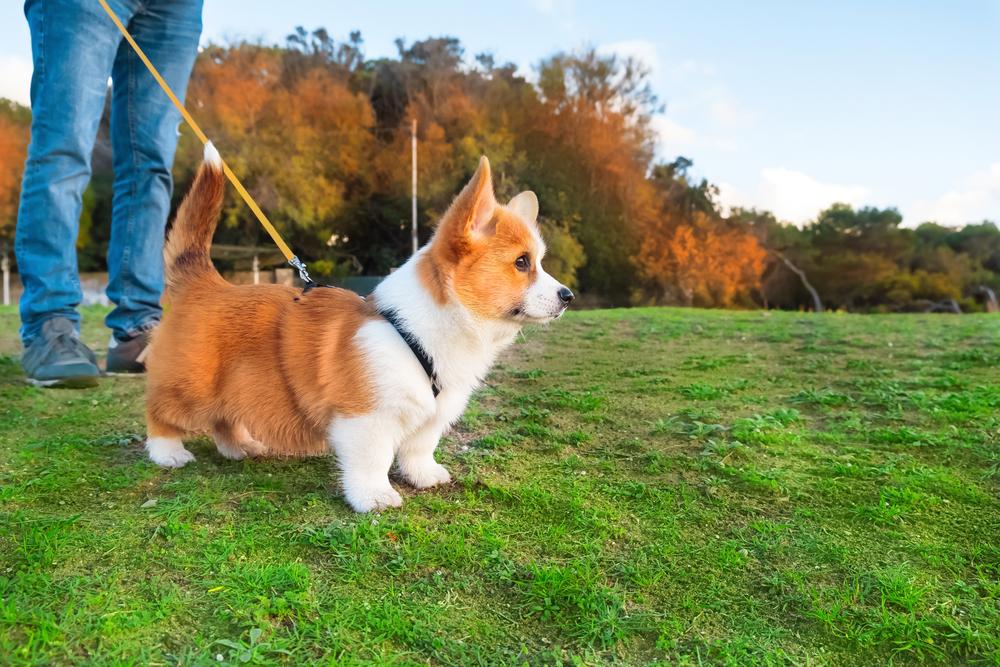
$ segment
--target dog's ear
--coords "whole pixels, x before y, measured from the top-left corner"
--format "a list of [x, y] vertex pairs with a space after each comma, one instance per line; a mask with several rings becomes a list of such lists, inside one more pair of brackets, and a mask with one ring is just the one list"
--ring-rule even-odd
[[497, 204], [493, 190], [491, 168], [488, 160], [484, 155], [480, 160], [476, 172], [452, 205], [451, 215], [458, 231], [465, 237], [478, 233], [483, 234], [489, 234], [493, 231], [491, 225]]
[[537, 222], [537, 219], [539, 207], [537, 198], [534, 192], [530, 191], [524, 191], [513, 197], [507, 205], [507, 208], [524, 219], [526, 221], [533, 224]]

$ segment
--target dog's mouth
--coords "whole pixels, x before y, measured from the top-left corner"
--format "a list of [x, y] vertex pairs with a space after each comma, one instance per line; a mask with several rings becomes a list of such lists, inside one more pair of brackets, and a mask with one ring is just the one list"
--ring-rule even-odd
[[531, 315], [527, 313], [523, 305], [517, 305], [508, 312], [508, 319], [523, 323], [545, 323], [560, 318], [566, 311], [568, 306], [564, 306], [556, 313], [548, 315], [540, 316]]

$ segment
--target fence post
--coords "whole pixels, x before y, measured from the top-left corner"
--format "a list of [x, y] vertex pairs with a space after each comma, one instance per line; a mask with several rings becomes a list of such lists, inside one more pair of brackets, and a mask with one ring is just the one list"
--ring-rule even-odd
[[260, 269], [259, 258], [257, 254], [254, 254], [252, 263], [253, 279], [253, 284], [256, 285], [260, 284]]
[[412, 254], [416, 254], [418, 250], [417, 209], [417, 123], [416, 118], [413, 118], [411, 128], [411, 146], [412, 150], [411, 163], [412, 193], [411, 207], [412, 221], [411, 232], [412, 250]]
[[8, 253], [5, 248], [2, 255], [0, 258], [0, 270], [2, 270], [3, 276], [3, 305], [10, 305], [10, 261]]

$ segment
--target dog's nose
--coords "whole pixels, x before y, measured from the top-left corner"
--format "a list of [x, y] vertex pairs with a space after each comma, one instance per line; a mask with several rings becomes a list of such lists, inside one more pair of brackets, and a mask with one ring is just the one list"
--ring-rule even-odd
[[572, 291], [563, 285], [558, 291], [558, 296], [564, 305], [568, 305], [575, 297]]

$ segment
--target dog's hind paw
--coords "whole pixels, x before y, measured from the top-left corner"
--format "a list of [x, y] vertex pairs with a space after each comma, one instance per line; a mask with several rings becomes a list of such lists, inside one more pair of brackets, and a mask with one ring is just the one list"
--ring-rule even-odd
[[146, 447], [150, 460], [162, 467], [179, 468], [195, 460], [195, 456], [185, 448], [179, 438], [151, 437], [146, 440]]
[[245, 458], [253, 458], [261, 456], [266, 452], [266, 447], [260, 442], [253, 439], [233, 444], [220, 440], [216, 440], [217, 449], [223, 457], [232, 460], [241, 460]]
[[230, 426], [225, 423], [221, 423], [216, 426], [214, 433], [214, 439], [218, 450], [225, 458], [233, 460], [241, 460], [245, 458], [253, 458], [263, 455], [267, 450], [266, 446], [252, 436], [246, 427], [241, 424]]

